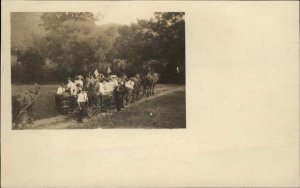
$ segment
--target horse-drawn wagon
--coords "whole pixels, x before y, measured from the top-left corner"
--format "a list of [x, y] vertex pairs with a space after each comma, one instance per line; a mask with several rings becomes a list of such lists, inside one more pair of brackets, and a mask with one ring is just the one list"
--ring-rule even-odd
[[[90, 91], [86, 91], [88, 97], [88, 101], [86, 103], [87, 108], [86, 109], [86, 114], [89, 118], [90, 117], [97, 115], [98, 113], [107, 111], [107, 110], [112, 108], [115, 104], [114, 99], [114, 95], [113, 91], [102, 94], [95, 93]], [[56, 106], [57, 112], [61, 114], [73, 114], [78, 112], [77, 98], [76, 94], [75, 96], [70, 95], [66, 93], [62, 95], [55, 94]]]

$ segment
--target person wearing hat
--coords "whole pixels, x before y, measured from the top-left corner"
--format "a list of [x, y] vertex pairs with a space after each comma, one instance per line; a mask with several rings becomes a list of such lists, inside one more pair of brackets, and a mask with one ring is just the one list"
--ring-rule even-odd
[[76, 77], [75, 84], [77, 84], [75, 85], [80, 84], [82, 88], [83, 86], [83, 77], [80, 75]]
[[88, 100], [88, 98], [87, 94], [83, 89], [83, 87], [79, 84], [78, 83], [78, 87], [77, 102], [79, 111], [78, 114], [78, 120], [77, 118], [78, 123], [82, 123], [83, 122], [82, 120], [85, 114], [87, 104]]

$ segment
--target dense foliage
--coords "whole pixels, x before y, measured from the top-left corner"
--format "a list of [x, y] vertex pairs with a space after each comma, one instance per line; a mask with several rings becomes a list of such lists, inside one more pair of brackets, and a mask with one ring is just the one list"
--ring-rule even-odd
[[[162, 82], [184, 82], [185, 52], [185, 28], [184, 13], [178, 12], [173, 12], [155, 13], [151, 19], [147, 20], [138, 20], [138, 22], [130, 25], [95, 25], [96, 19], [92, 13], [86, 12], [57, 12], [55, 13], [37, 13], [28, 17], [31, 13], [12, 13], [12, 81], [16, 83], [45, 82], [56, 82], [65, 80], [67, 76], [72, 76], [83, 73], [87, 74], [92, 73], [96, 68], [101, 72], [105, 73], [109, 67], [115, 73], [125, 72], [130, 76], [138, 72], [142, 73], [151, 68], [160, 73]], [[30, 19], [30, 24], [25, 21]]]

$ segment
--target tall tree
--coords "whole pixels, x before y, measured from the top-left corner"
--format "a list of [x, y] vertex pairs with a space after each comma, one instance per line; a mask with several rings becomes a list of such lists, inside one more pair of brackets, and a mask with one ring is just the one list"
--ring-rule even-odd
[[[178, 77], [177, 72], [177, 67], [180, 67], [182, 73], [184, 73], [185, 61], [185, 27], [184, 12], [158, 12], [154, 14], [154, 18], [151, 19], [149, 23], [152, 36], [153, 44], [152, 46], [157, 46], [156, 55], [160, 61], [165, 63], [166, 66], [164, 75], [166, 79], [169, 78], [173, 79], [174, 77]], [[184, 74], [181, 74], [181, 79], [184, 79]]]
[[88, 22], [78, 21], [66, 21], [54, 30], [53, 30], [47, 35], [48, 47], [49, 58], [58, 64], [58, 68], [72, 75], [77, 74], [88, 71], [90, 65], [99, 62], [105, 62], [107, 57], [106, 57], [108, 53], [111, 48], [111, 44], [107, 36], [103, 33], [98, 31], [95, 25]]
[[46, 12], [48, 13], [43, 13], [41, 17], [43, 22], [42, 23], [46, 30], [53, 30], [58, 28], [63, 22], [68, 21], [80, 21], [94, 23], [96, 20], [92, 12], [54, 12], [56, 13], [50, 12]]

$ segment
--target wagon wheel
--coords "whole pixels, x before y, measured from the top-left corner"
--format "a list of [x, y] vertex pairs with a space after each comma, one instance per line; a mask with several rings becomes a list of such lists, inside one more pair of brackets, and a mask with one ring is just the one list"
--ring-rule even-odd
[[87, 114], [89, 118], [93, 117], [93, 116], [97, 115], [99, 110], [98, 111], [97, 107], [91, 107], [87, 109]]
[[87, 110], [87, 114], [90, 119], [93, 115], [94, 117], [94, 109], [92, 108], [88, 108]]
[[94, 112], [94, 116], [96, 116], [97, 115], [99, 110], [96, 108], [95, 108]]

